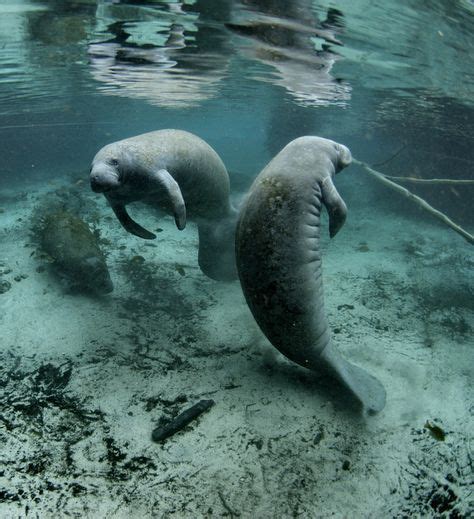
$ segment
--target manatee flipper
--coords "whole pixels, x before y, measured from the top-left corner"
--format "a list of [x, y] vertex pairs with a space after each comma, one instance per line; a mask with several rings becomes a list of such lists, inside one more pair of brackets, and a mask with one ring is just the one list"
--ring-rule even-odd
[[165, 190], [167, 196], [173, 213], [176, 225], [179, 230], [183, 230], [186, 225], [186, 209], [184, 200], [180, 188], [178, 184], [167, 170], [162, 169], [153, 174], [152, 178], [161, 188]]
[[366, 409], [369, 414], [374, 414], [380, 411], [384, 408], [386, 399], [386, 392], [382, 384], [373, 376], [363, 369], [347, 361], [330, 342], [321, 354], [321, 358], [326, 362], [330, 370], [335, 373], [337, 377], [351, 393], [362, 405]]
[[137, 236], [144, 239], [155, 239], [157, 235], [147, 230], [134, 221], [129, 215], [124, 204], [120, 203], [114, 202], [109, 199], [109, 202], [117, 218], [122, 225], [128, 232]]
[[344, 224], [347, 213], [347, 208], [345, 203], [337, 191], [332, 179], [329, 175], [321, 184], [322, 197], [322, 201], [326, 208], [329, 216], [329, 233], [331, 238], [334, 237]]

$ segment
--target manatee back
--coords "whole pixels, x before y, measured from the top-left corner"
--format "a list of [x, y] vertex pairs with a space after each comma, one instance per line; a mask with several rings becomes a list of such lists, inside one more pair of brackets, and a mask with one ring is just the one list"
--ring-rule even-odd
[[228, 214], [230, 207], [229, 203], [230, 187], [229, 177], [224, 164], [214, 149], [202, 139], [190, 132], [169, 129], [155, 131], [136, 136], [116, 143], [119, 148], [131, 152], [134, 162], [151, 171], [165, 168], [179, 184], [190, 217], [218, 217]]
[[43, 224], [39, 233], [39, 240], [42, 250], [52, 259], [54, 267], [69, 278], [74, 285], [100, 292], [109, 292], [112, 288], [110, 277], [104, 255], [99, 246], [98, 238], [84, 221], [66, 211], [51, 212], [44, 216]]
[[330, 340], [324, 306], [321, 271], [321, 257], [319, 245], [319, 225], [321, 206], [321, 193], [317, 182], [307, 182], [305, 173], [295, 169], [290, 175], [287, 171], [283, 174], [271, 164], [256, 179], [242, 208], [236, 234], [236, 257], [239, 276], [245, 297], [253, 315], [263, 332], [274, 346], [287, 357], [301, 365], [318, 370], [319, 356]]

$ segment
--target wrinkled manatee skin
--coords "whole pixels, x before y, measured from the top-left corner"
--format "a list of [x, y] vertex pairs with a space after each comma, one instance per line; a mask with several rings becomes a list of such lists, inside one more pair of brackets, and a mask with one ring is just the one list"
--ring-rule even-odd
[[333, 344], [324, 306], [324, 297], [322, 275], [322, 258], [320, 242], [321, 211], [324, 204], [328, 212], [330, 236], [334, 236], [344, 223], [347, 210], [333, 183], [334, 176], [350, 163], [351, 155], [346, 147], [332, 141], [316, 137], [301, 137], [288, 144], [257, 176], [241, 209], [236, 232], [236, 262], [240, 281], [248, 305], [257, 323], [270, 342], [286, 357], [304, 367], [337, 378], [369, 412], [378, 412], [385, 406], [385, 389], [375, 377], [344, 359]]

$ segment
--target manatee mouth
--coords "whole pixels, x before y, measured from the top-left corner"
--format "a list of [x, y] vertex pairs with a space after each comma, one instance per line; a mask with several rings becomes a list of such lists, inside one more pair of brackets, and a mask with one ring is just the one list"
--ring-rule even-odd
[[113, 187], [109, 182], [105, 182], [99, 177], [97, 177], [91, 176], [90, 181], [90, 185], [93, 192], [98, 193], [104, 193], [111, 190]]
[[87, 287], [89, 291], [98, 294], [107, 294], [113, 291], [114, 287], [108, 270], [104, 260], [97, 256], [92, 256], [85, 259], [83, 273], [87, 280]]
[[110, 278], [106, 280], [105, 281], [99, 288], [99, 292], [104, 293], [102, 294], [107, 294], [111, 293], [114, 289], [114, 286]]
[[92, 179], [91, 179], [90, 183], [92, 191], [96, 193], [104, 193], [111, 190], [112, 186], [102, 184], [99, 182]]
[[104, 193], [109, 191], [115, 188], [119, 187], [120, 183], [118, 174], [114, 171], [111, 171], [107, 169], [99, 168], [91, 168], [90, 179], [90, 185], [93, 192], [100, 193]]

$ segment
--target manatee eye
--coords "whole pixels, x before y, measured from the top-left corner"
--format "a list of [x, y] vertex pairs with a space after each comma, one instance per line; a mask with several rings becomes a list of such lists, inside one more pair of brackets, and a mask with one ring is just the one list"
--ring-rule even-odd
[[108, 161], [110, 165], [114, 166], [118, 166], [118, 164], [119, 164], [117, 159], [111, 159]]

